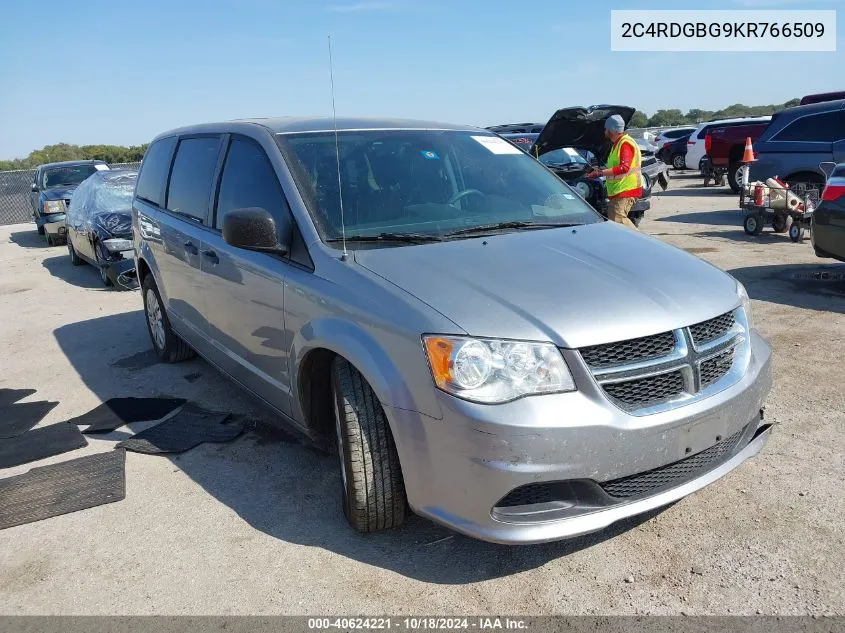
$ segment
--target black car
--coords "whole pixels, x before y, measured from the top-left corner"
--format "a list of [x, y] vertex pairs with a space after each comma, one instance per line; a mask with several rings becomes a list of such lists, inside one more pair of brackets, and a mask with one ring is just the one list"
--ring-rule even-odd
[[[607, 192], [604, 178], [590, 179], [585, 177], [592, 167], [605, 164], [612, 146], [604, 136], [604, 126], [606, 119], [615, 114], [620, 115], [627, 125], [634, 113], [634, 107], [604, 105], [600, 106], [563, 108], [557, 111], [541, 129], [540, 133], [517, 133], [514, 128], [536, 129], [540, 124], [511, 124], [494, 126], [487, 128], [510, 141], [548, 166], [557, 175], [571, 186], [600, 213], [607, 216]], [[650, 196], [655, 183], [660, 182], [664, 190], [668, 187], [668, 167], [649, 151], [641, 151], [643, 183], [643, 193], [628, 215], [635, 225], [639, 225], [646, 210], [650, 208]]]
[[132, 216], [131, 205], [138, 172], [127, 168], [96, 172], [80, 184], [73, 196], [66, 218], [68, 251], [73, 265], [88, 263], [98, 268], [105, 286], [134, 287], [134, 262]]
[[681, 170], [686, 168], [685, 159], [687, 151], [688, 141], [692, 133], [688, 133], [676, 139], [666, 141], [658, 151], [657, 156], [661, 161], [677, 170]]
[[[604, 178], [590, 179], [585, 176], [592, 168], [589, 161], [584, 155], [573, 148], [566, 147], [553, 150], [535, 157], [571, 186], [583, 198], [602, 214], [607, 216], [607, 192]], [[539, 135], [538, 133], [505, 133], [500, 135], [527, 153], [534, 155], [532, 149]]]
[[845, 262], [845, 163], [838, 163], [828, 178], [822, 194], [822, 200], [814, 212], [812, 222], [811, 239], [816, 254], [820, 257], [833, 258]]
[[30, 199], [33, 217], [39, 234], [46, 236], [48, 244], [63, 241], [65, 233], [65, 216], [73, 194], [78, 185], [97, 171], [110, 169], [107, 164], [100, 160], [82, 160], [42, 164], [36, 168], [31, 188]]

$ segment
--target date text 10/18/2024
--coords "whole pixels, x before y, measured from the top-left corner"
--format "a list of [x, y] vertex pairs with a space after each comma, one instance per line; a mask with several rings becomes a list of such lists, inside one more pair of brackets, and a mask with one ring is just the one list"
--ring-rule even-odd
[[338, 617], [308, 618], [308, 628], [312, 630], [330, 630], [334, 629], [345, 630], [371, 629], [398, 630], [525, 630], [529, 627], [525, 620], [503, 617], [406, 617], [402, 618], [380, 617]]

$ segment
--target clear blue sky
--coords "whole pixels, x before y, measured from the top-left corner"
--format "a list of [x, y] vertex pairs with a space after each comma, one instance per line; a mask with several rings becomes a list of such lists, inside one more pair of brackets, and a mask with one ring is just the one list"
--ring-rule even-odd
[[[331, 110], [328, 73], [327, 34], [332, 33], [338, 114], [412, 117], [482, 125], [519, 121], [545, 121], [557, 107], [576, 104], [625, 103], [650, 113], [663, 107], [716, 109], [737, 102], [756, 104], [777, 103], [812, 92], [845, 89], [845, 45], [842, 0], [714, 0], [702, 6], [662, 0], [599, 2], [564, 0], [214, 0], [198, 2], [152, 0], [63, 2], [4, 2], [0, 36], [0, 159], [18, 157], [55, 142], [141, 144], [165, 129], [196, 122], [257, 116], [330, 114]], [[766, 8], [839, 8], [836, 53], [612, 53], [609, 42], [610, 9], [653, 8], [759, 9], [764, 17]]]

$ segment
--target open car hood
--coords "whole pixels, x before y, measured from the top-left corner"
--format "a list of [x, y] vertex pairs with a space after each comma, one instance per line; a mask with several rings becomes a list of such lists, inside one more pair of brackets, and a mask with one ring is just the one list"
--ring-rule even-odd
[[564, 147], [587, 150], [592, 153], [601, 163], [605, 162], [612, 145], [604, 138], [604, 126], [606, 119], [615, 114], [621, 115], [627, 126], [635, 111], [633, 107], [614, 105], [596, 105], [587, 107], [572, 107], [560, 109], [554, 113], [540, 133], [534, 146], [540, 155]]

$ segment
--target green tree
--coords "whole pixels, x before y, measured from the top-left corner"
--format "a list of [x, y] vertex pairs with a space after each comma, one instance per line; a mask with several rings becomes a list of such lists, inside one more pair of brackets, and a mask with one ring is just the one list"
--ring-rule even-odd
[[648, 126], [651, 127], [665, 126], [682, 124], [686, 122], [683, 113], [678, 109], [668, 109], [664, 110], [658, 110], [648, 121]]
[[629, 126], [632, 127], [639, 128], [646, 127], [648, 123], [648, 116], [643, 112], [639, 110], [636, 110], [630, 121]]

